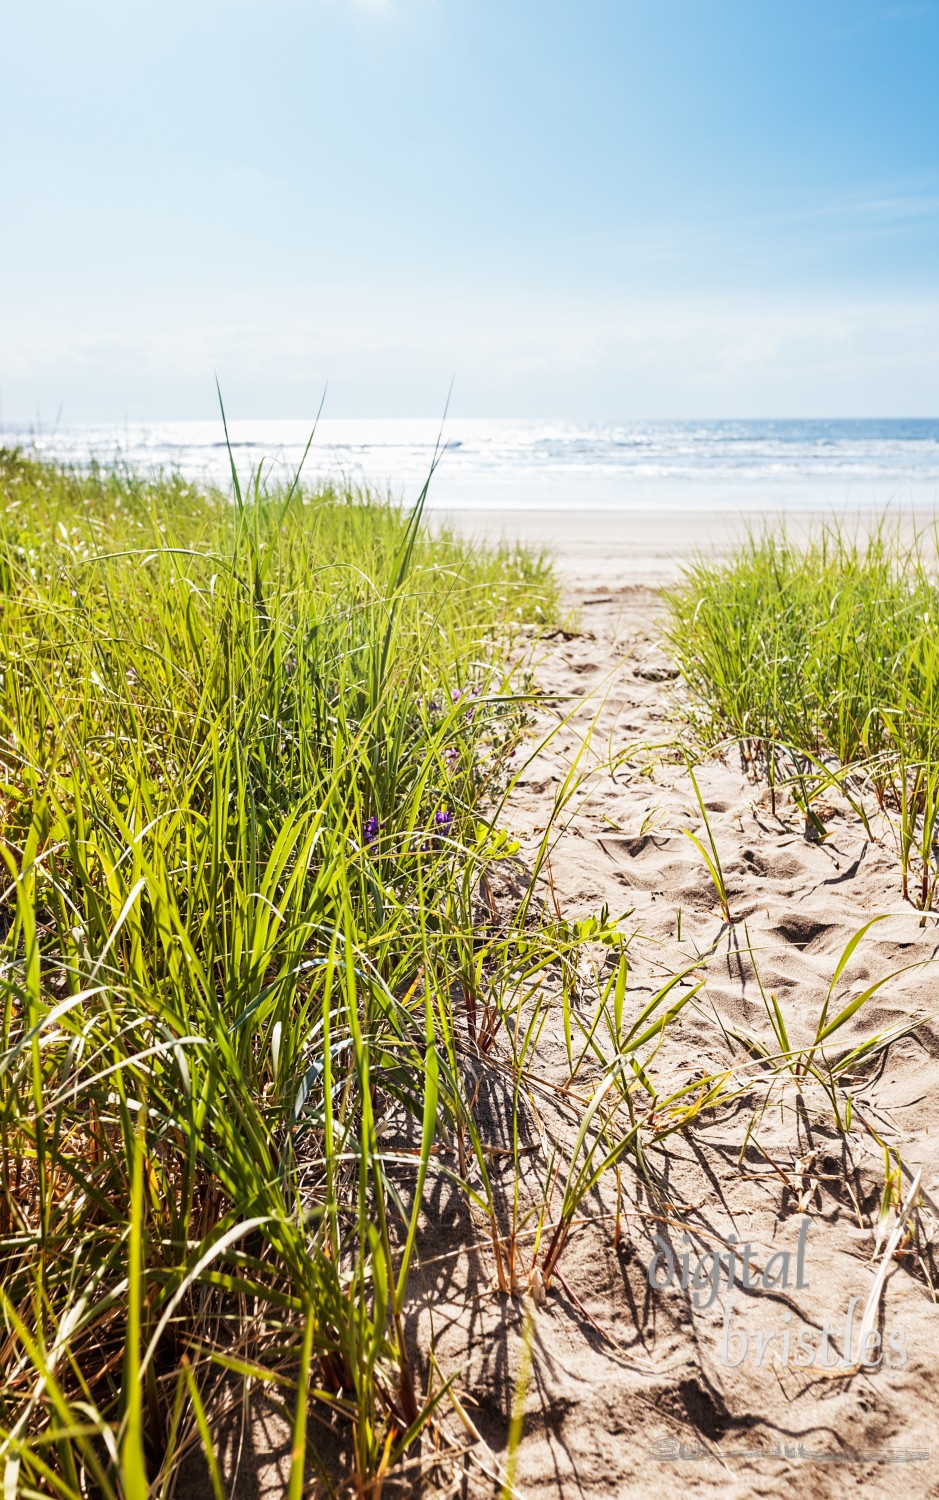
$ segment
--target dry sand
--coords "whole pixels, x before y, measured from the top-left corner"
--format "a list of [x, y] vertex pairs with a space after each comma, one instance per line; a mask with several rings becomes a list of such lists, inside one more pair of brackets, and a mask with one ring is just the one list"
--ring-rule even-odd
[[[433, 509], [426, 512], [430, 525], [448, 525], [466, 536], [491, 540], [500, 538], [550, 550], [574, 600], [635, 583], [655, 588], [675, 581], [688, 558], [695, 554], [715, 556], [727, 551], [752, 528], [784, 529], [794, 540], [830, 523], [832, 514], [805, 508], [777, 514], [742, 510], [687, 510], [665, 505], [657, 510], [515, 509], [484, 511], [463, 508]], [[888, 513], [907, 538], [936, 525], [937, 511], [896, 506]], [[863, 535], [883, 522], [884, 511], [840, 510], [841, 522]]]
[[[792, 1486], [800, 1495], [939, 1495], [938, 1458], [939, 1334], [932, 1244], [939, 1202], [939, 1029], [929, 1020], [865, 1075], [850, 1133], [843, 1137], [819, 1088], [770, 1091], [765, 1072], [751, 1065], [752, 1088], [650, 1154], [661, 1192], [649, 1191], [628, 1167], [623, 1174], [630, 1213], [618, 1248], [614, 1245], [612, 1180], [599, 1185], [590, 1204], [596, 1219], [573, 1236], [559, 1262], [567, 1287], [555, 1285], [535, 1315], [533, 1357], [515, 1484], [529, 1496], [764, 1495]], [[634, 933], [627, 1012], [636, 1010], [672, 973], [701, 959], [706, 987], [669, 1034], [652, 1067], [661, 1091], [743, 1060], [725, 1034], [732, 1026], [771, 1038], [757, 976], [783, 1008], [793, 1046], [811, 1037], [838, 961], [851, 937], [874, 915], [889, 913], [860, 944], [834, 992], [840, 1004], [897, 969], [832, 1048], [834, 1053], [915, 1013], [939, 1011], [936, 986], [939, 922], [903, 906], [895, 850], [867, 839], [855, 816], [833, 800], [827, 840], [812, 839], [790, 803], [772, 816], [764, 789], [732, 761], [702, 767], [698, 778], [730, 890], [733, 926], [724, 925], [704, 862], [682, 830], [705, 833], [686, 770], [666, 753], [650, 759], [637, 748], [673, 739], [679, 686], [661, 641], [660, 583], [673, 580], [689, 548], [719, 552], [744, 529], [738, 517], [668, 517], [542, 518], [580, 618], [574, 634], [557, 634], [538, 668], [539, 687], [559, 698], [540, 715], [544, 732], [584, 702], [520, 779], [509, 818], [529, 858], [589, 722], [596, 765], [585, 804], [566, 823], [549, 861], [553, 896], [566, 917], [630, 910], [623, 927]], [[430, 1267], [417, 1340], [448, 1374], [459, 1370], [467, 1408], [496, 1460], [505, 1459], [507, 1426], [521, 1358], [522, 1307], [493, 1290], [491, 1255], [445, 1259]], [[832, 1328], [823, 1358], [833, 1367], [845, 1362], [845, 1321], [854, 1300], [852, 1356], [875, 1275], [874, 1236], [885, 1179], [880, 1140], [901, 1153], [901, 1194], [922, 1168], [917, 1247], [891, 1260], [876, 1324], [888, 1360], [849, 1377], [821, 1367], [824, 1322]], [[693, 1265], [711, 1246], [752, 1243], [755, 1266], [788, 1249], [792, 1282], [805, 1217], [803, 1285], [735, 1292], [730, 1314], [725, 1283], [711, 1308], [697, 1308], [691, 1291], [648, 1286], [657, 1231]], [[569, 1139], [575, 1124], [542, 1088], [531, 1098], [529, 1190], [536, 1202], [544, 1174], [539, 1132]], [[541, 1042], [538, 1068], [546, 1084], [564, 1085], [569, 1072], [558, 1005]], [[507, 1102], [496, 1079], [484, 1080], [491, 1089], [492, 1137], [504, 1126]], [[456, 1219], [433, 1236], [440, 1251], [472, 1236]], [[496, 1493], [471, 1460], [461, 1493]], [[501, 529], [529, 540], [527, 518], [507, 517]], [[632, 745], [638, 752], [613, 771], [607, 762]], [[815, 1365], [798, 1369], [785, 1355], [810, 1358]]]
[[[939, 1029], [928, 1020], [866, 1075], [847, 1137], [818, 1088], [769, 1088], [765, 1071], [749, 1066], [750, 1087], [649, 1153], [655, 1189], [624, 1164], [623, 1234], [615, 1244], [613, 1173], [596, 1187], [559, 1263], [561, 1275], [536, 1310], [515, 1490], [529, 1497], [723, 1495], [939, 1495], [939, 1336], [932, 1241], [939, 1218]], [[551, 897], [566, 917], [628, 912], [622, 927], [632, 938], [627, 1014], [633, 1014], [668, 976], [694, 963], [706, 986], [671, 1029], [651, 1068], [661, 1092], [744, 1061], [726, 1033], [734, 1026], [771, 1038], [757, 976], [785, 1013], [793, 1045], [811, 1036], [838, 960], [851, 936], [873, 916], [889, 912], [857, 949], [834, 993], [840, 1003], [897, 969], [837, 1042], [838, 1048], [920, 1011], [935, 1011], [939, 922], [902, 905], [895, 851], [866, 838], [854, 815], [832, 803], [829, 839], [813, 840], [785, 801], [773, 817], [763, 790], [733, 761], [706, 764], [698, 777], [729, 886], [733, 925], [724, 924], [702, 859], [682, 830], [703, 831], [687, 772], [673, 756], [641, 749], [674, 739], [679, 685], [661, 641], [660, 584], [673, 578], [689, 547], [721, 550], [743, 529], [739, 519], [668, 516], [645, 518], [499, 517], [498, 529], [523, 537], [530, 526], [557, 548], [577, 626], [546, 643], [538, 669], [543, 732], [573, 714], [520, 778], [507, 817], [530, 861], [560, 785], [592, 720], [591, 779], [566, 814], [550, 860]], [[484, 1226], [471, 1218], [464, 1195], [439, 1178], [421, 1238], [422, 1267], [408, 1326], [423, 1378], [432, 1347], [438, 1370], [453, 1376], [480, 1443], [469, 1442], [452, 1409], [441, 1419], [450, 1440], [471, 1449], [461, 1460], [450, 1456], [419, 1493], [499, 1495], [529, 1299], [498, 1292]], [[891, 1259], [875, 1326], [890, 1360], [850, 1376], [821, 1366], [824, 1320], [832, 1330], [823, 1357], [831, 1367], [845, 1362], [845, 1319], [854, 1302], [852, 1353], [875, 1276], [874, 1232], [884, 1185], [884, 1152], [877, 1139], [901, 1153], [903, 1193], [922, 1168], [916, 1244]], [[691, 1290], [649, 1288], [655, 1232], [694, 1264], [711, 1246], [750, 1245], [759, 1272], [777, 1252], [790, 1251], [789, 1285], [735, 1291], [731, 1310], [724, 1282], [712, 1307], [696, 1307]], [[552, 1137], [570, 1143], [579, 1115], [558, 1094], [569, 1074], [559, 1004], [554, 1004], [539, 1048], [537, 1084], [523, 1103], [522, 1202], [538, 1202]], [[258, 1412], [233, 1494], [283, 1494], [290, 1434], [279, 1418], [263, 1431]], [[488, 1140], [497, 1150], [510, 1144], [511, 1083], [483, 1058], [473, 1062]], [[508, 1214], [513, 1180], [510, 1160], [493, 1155], [493, 1176]], [[786, 1360], [785, 1331], [791, 1352], [815, 1353], [812, 1368]], [[801, 1281], [795, 1286], [800, 1231], [807, 1216]], [[573, 1089], [590, 1082], [587, 1064]]]
[[[614, 585], [619, 589], [633, 582], [654, 586], [674, 581], [691, 553], [718, 554], [747, 533], [748, 519], [742, 512], [726, 511], [703, 512], [676, 509], [621, 511], [528, 509], [489, 511], [450, 508], [427, 511], [430, 525], [447, 525], [463, 535], [489, 541], [500, 539], [550, 551], [574, 601], [590, 594], [600, 584]], [[808, 513], [804, 521], [794, 517], [787, 523], [797, 531], [814, 519]]]

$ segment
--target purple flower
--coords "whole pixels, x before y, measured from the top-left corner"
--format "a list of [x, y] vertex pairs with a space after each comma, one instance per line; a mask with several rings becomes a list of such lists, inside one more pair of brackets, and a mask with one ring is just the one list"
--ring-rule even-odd
[[380, 831], [381, 825], [377, 817], [374, 815], [363, 821], [362, 832], [363, 840], [366, 846], [376, 842]]
[[443, 759], [451, 770], [455, 768], [459, 762], [460, 758], [460, 752], [458, 748], [454, 746], [445, 750], [443, 754]]
[[[458, 704], [469, 693], [477, 699], [481, 693], [481, 689], [478, 685], [471, 688], [467, 687], [451, 690], [451, 698], [454, 705]], [[466, 720], [472, 720], [474, 711], [473, 707], [469, 707], [465, 715]]]
[[433, 822], [426, 831], [429, 836], [422, 841], [420, 847], [421, 853], [427, 853], [440, 848], [442, 843], [442, 837], [449, 833], [454, 815], [448, 808], [435, 812]]

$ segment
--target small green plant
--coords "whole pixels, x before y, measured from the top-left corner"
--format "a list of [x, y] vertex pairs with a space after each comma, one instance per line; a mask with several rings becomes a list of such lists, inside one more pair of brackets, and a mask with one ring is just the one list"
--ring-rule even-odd
[[871, 928], [886, 917], [882, 915], [872, 918], [850, 937], [837, 961], [811, 1037], [801, 1045], [794, 1045], [781, 1007], [775, 994], [766, 995], [752, 946], [748, 947], [773, 1039], [770, 1044], [750, 1031], [730, 1027], [727, 1034], [742, 1044], [773, 1079], [791, 1078], [799, 1087], [811, 1082], [821, 1086], [830, 1103], [839, 1129], [850, 1130], [854, 1108], [854, 1088], [859, 1071], [925, 1022], [926, 1016], [921, 1013], [848, 1044], [830, 1054], [827, 1048], [883, 987], [900, 975], [931, 960], [922, 960], [887, 973], [847, 998], [836, 1002], [835, 995], [854, 954]]
[[708, 840], [708, 849], [700, 839], [688, 829], [683, 830], [684, 835], [688, 838], [701, 854], [717, 895], [724, 920], [729, 925], [732, 921], [728, 893], [718, 850], [712, 832], [707, 810], [697, 782], [691, 762], [687, 761], [687, 769], [699, 808]]

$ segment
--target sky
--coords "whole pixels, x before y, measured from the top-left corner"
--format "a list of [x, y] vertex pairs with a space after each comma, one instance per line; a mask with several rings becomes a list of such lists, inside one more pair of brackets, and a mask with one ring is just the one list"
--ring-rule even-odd
[[6, 423], [212, 417], [217, 372], [229, 410], [245, 417], [309, 417], [326, 387], [330, 416], [425, 416], [441, 412], [451, 382], [456, 415], [604, 420], [681, 417], [936, 416], [939, 405], [939, 0], [404, 0], [33, 0], [0, 0], [5, 75], [0, 95], [0, 419]]

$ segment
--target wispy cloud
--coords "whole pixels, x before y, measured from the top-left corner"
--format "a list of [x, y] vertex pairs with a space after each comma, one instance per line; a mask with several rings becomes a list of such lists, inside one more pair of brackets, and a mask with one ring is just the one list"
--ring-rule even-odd
[[895, 3], [882, 8], [880, 13], [883, 19], [900, 21], [909, 20], [930, 19], [936, 15], [936, 5], [925, 0], [901, 0], [901, 3]]
[[914, 183], [887, 185], [864, 193], [842, 194], [824, 202], [786, 210], [763, 221], [769, 225], [774, 221], [793, 224], [823, 221], [849, 221], [856, 225], [864, 224], [888, 227], [939, 214], [939, 179], [932, 178]]

